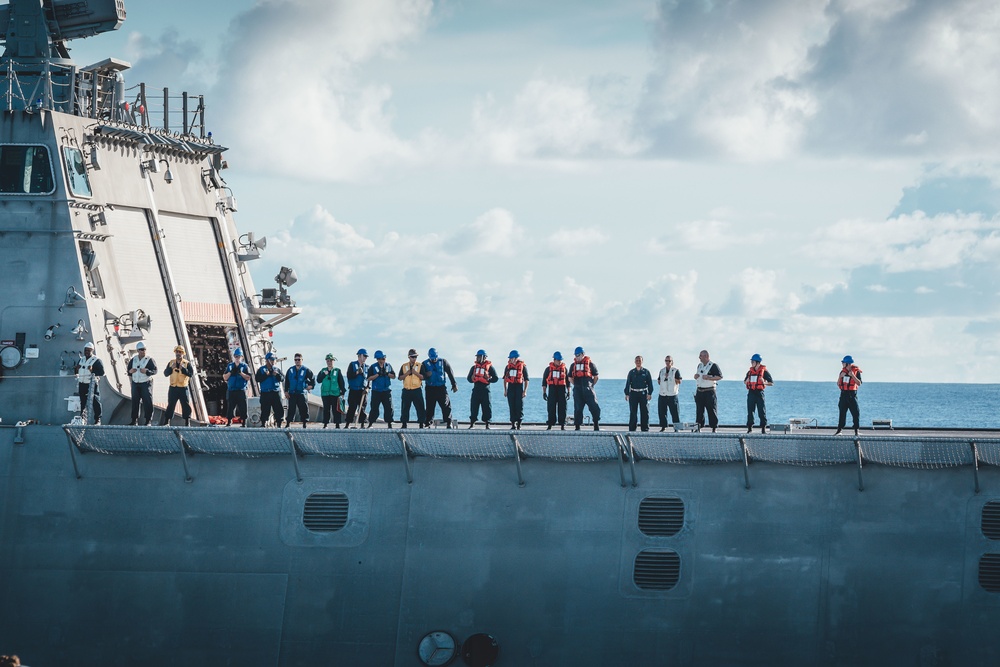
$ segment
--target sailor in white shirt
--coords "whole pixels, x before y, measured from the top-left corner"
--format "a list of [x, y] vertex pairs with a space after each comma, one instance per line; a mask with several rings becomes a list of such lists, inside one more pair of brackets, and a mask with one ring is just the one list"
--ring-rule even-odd
[[717, 364], [711, 361], [707, 350], [702, 350], [699, 355], [700, 362], [694, 375], [696, 382], [695, 402], [696, 406], [696, 420], [701, 429], [705, 424], [705, 413], [708, 412], [708, 423], [714, 434], [718, 426], [718, 419], [716, 389], [717, 382], [723, 378], [721, 371]]
[[668, 425], [667, 418], [667, 413], [669, 409], [672, 424], [680, 423], [678, 401], [679, 388], [682, 378], [678, 370], [673, 366], [672, 357], [668, 355], [664, 358], [665, 367], [660, 369], [658, 377], [659, 394], [658, 401], [658, 415], [662, 433]]
[[151, 393], [151, 376], [155, 375], [157, 371], [156, 365], [153, 359], [147, 355], [145, 344], [141, 341], [136, 344], [136, 355], [130, 359], [127, 371], [131, 381], [131, 399], [132, 403], [130, 425], [138, 425], [140, 403], [142, 406], [142, 423], [147, 426], [151, 424], [153, 405]]
[[[95, 346], [93, 342], [88, 342], [84, 348], [84, 356], [76, 363], [76, 369], [78, 384], [78, 394], [80, 398], [81, 410], [85, 423], [87, 419], [88, 408], [92, 408], [92, 414], [95, 426], [101, 424], [102, 407], [99, 392], [99, 380], [105, 373], [102, 362], [97, 357], [95, 353]], [[88, 397], [92, 397], [92, 405], [88, 407]]]

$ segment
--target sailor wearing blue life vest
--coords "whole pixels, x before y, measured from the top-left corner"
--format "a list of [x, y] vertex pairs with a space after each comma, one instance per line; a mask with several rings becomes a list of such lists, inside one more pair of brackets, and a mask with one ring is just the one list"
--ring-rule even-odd
[[270, 417], [273, 412], [276, 427], [281, 427], [284, 415], [284, 409], [281, 398], [282, 371], [275, 366], [276, 356], [273, 352], [268, 352], [265, 356], [265, 363], [257, 371], [255, 376], [260, 390], [261, 420], [261, 425], [266, 427]]
[[231, 426], [235, 417], [239, 417], [241, 421], [241, 426], [246, 427], [247, 411], [246, 388], [251, 377], [249, 366], [244, 362], [241, 348], [236, 348], [233, 352], [233, 361], [228, 364], [222, 379], [227, 382], [227, 408], [226, 412], [227, 426]]
[[421, 366], [421, 373], [426, 379], [425, 395], [426, 399], [426, 425], [429, 426], [433, 422], [435, 406], [440, 405], [442, 416], [442, 420], [448, 428], [453, 428], [453, 423], [451, 418], [452, 410], [446, 387], [446, 379], [450, 380], [452, 393], [457, 392], [458, 388], [451, 366], [446, 359], [439, 357], [435, 348], [429, 348], [428, 357]]
[[288, 369], [285, 376], [284, 387], [288, 404], [288, 413], [285, 425], [287, 429], [295, 419], [297, 411], [300, 415], [303, 428], [306, 428], [309, 416], [306, 394], [315, 387], [315, 379], [312, 371], [303, 365], [303, 359], [301, 353], [295, 353], [294, 358], [294, 366]]
[[392, 428], [393, 416], [393, 408], [391, 398], [391, 380], [395, 379], [396, 375], [391, 365], [387, 363], [385, 354], [380, 350], [376, 350], [375, 355], [376, 363], [370, 366], [368, 370], [368, 377], [372, 392], [372, 402], [367, 426], [371, 428], [379, 416], [379, 407], [383, 407], [383, 416], [388, 428]]
[[583, 408], [587, 405], [591, 414], [595, 431], [599, 430], [599, 424], [601, 411], [596, 399], [594, 387], [598, 381], [598, 371], [596, 367], [585, 353], [583, 347], [576, 347], [574, 354], [574, 360], [570, 366], [569, 376], [573, 385], [574, 413], [575, 430], [579, 430], [583, 421]]
[[495, 369], [487, 358], [485, 350], [479, 349], [476, 355], [476, 360], [468, 373], [467, 380], [473, 384], [472, 393], [470, 401], [470, 422], [469, 429], [473, 428], [481, 410], [486, 429], [490, 428], [492, 413], [490, 399], [490, 384], [498, 382], [499, 378]]
[[367, 380], [369, 367], [366, 362], [368, 355], [366, 349], [362, 348], [357, 351], [357, 361], [349, 363], [347, 371], [348, 387], [348, 410], [346, 418], [346, 428], [352, 428], [356, 416], [363, 428], [367, 419], [366, 409], [367, 401]]

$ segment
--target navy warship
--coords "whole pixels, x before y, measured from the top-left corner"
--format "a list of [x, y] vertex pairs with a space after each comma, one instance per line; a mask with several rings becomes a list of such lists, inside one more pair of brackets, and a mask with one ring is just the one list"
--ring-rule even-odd
[[[272, 329], [299, 312], [289, 293], [295, 272], [283, 268], [273, 287], [257, 290], [247, 269], [266, 243], [236, 228], [236, 198], [225, 182], [225, 149], [206, 131], [204, 98], [124, 83], [129, 64], [113, 57], [82, 68], [70, 60], [67, 42], [118, 28], [126, 18], [122, 0], [12, 0], [0, 10], [5, 75], [0, 118], [0, 504], [0, 653], [17, 653], [31, 665], [511, 665], [985, 665], [1000, 661], [1000, 440], [995, 432], [874, 431], [836, 438], [796, 422], [766, 434], [673, 432], [669, 433], [504, 431], [261, 429], [218, 428], [205, 425], [219, 412], [227, 353], [241, 346], [253, 367], [272, 349]], [[191, 381], [195, 425], [129, 426], [127, 365], [140, 341], [160, 360], [182, 345], [197, 370]], [[106, 371], [100, 382], [104, 424], [90, 425], [81, 411], [74, 368], [90, 340]], [[167, 388], [160, 377], [152, 388], [158, 415], [165, 409]]]

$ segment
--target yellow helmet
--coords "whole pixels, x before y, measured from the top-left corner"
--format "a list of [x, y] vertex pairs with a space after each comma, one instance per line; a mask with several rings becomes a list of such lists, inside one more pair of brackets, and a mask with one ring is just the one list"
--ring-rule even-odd
[[178, 345], [174, 348], [173, 352], [175, 353], [179, 352], [183, 354], [185, 353], [185, 350], [183, 346], [179, 345]]

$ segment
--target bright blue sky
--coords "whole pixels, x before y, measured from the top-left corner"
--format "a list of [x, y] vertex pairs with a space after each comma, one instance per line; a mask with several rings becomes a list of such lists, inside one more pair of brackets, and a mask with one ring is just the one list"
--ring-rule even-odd
[[777, 379], [831, 380], [844, 354], [853, 354], [870, 380], [994, 382], [1000, 378], [997, 265], [1000, 249], [999, 91], [994, 68], [1000, 60], [1000, 7], [987, 0], [664, 0], [660, 2], [577, 2], [378, 0], [315, 0], [145, 3], [132, 0], [122, 31], [71, 44], [80, 65], [113, 55], [133, 62], [127, 82], [207, 94], [209, 124], [219, 142], [230, 147], [226, 177], [239, 199], [238, 224], [270, 239], [264, 258], [251, 266], [259, 288], [270, 285], [279, 265], [293, 266], [301, 279], [291, 294], [307, 312], [275, 331], [283, 352], [302, 350], [316, 365], [327, 350], [346, 361], [359, 346], [384, 349], [398, 363], [408, 347], [436, 347], [462, 369], [482, 346], [499, 362], [513, 346], [538, 373], [554, 351], [584, 345], [605, 376], [623, 377], [638, 352], [655, 368], [668, 352], [690, 376], [700, 349], [708, 348], [729, 378], [742, 377], [750, 354], [760, 352]]

